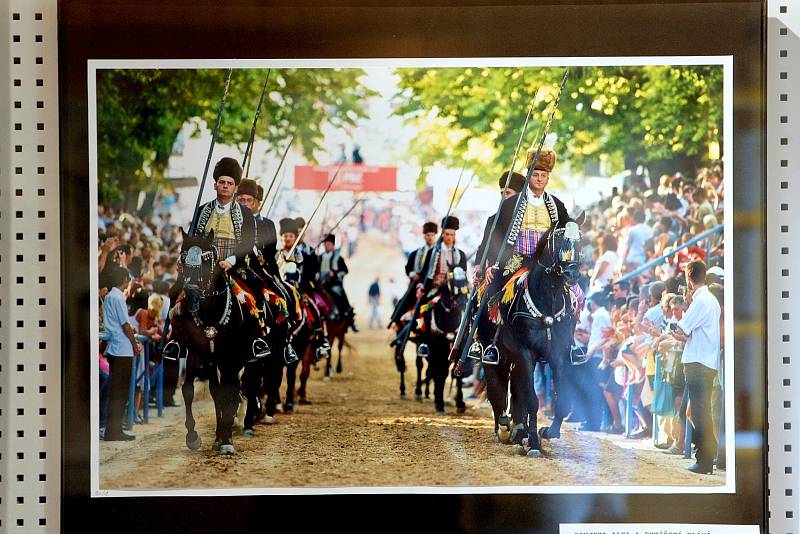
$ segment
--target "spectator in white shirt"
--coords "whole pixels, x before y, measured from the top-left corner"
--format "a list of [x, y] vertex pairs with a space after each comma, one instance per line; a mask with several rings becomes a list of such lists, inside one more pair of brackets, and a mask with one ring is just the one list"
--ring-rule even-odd
[[711, 396], [714, 380], [718, 372], [720, 360], [720, 304], [705, 285], [706, 265], [702, 260], [694, 260], [685, 267], [686, 280], [692, 293], [691, 302], [686, 312], [678, 323], [673, 335], [676, 339], [686, 343], [681, 360], [683, 364], [691, 409], [691, 422], [694, 428], [694, 440], [697, 445], [696, 463], [688, 467], [690, 471], [700, 474], [709, 474], [713, 472], [713, 464], [717, 446], [714, 434], [711, 413]]

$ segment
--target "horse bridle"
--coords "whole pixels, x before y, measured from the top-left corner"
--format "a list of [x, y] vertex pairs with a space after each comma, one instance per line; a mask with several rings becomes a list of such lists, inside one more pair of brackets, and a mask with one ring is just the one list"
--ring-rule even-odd
[[[578, 226], [574, 223], [566, 223], [575, 225], [575, 227], [553, 230], [547, 237], [546, 249], [548, 250], [553, 262], [550, 266], [541, 263], [541, 254], [536, 262], [548, 275], [553, 274], [564, 278], [576, 268], [577, 264], [572, 256], [566, 270], [562, 263], [566, 254], [575, 255], [575, 244], [578, 240], [579, 235], [574, 235]], [[549, 356], [552, 346], [552, 326], [568, 316], [566, 302], [567, 289], [562, 294], [562, 304], [560, 310], [552, 315], [547, 315], [537, 308], [528, 290], [524, 289], [521, 293], [527, 312], [513, 312], [511, 320], [511, 325], [519, 317], [540, 321], [546, 332], [547, 338], [547, 351]], [[554, 248], [554, 235], [559, 231], [565, 234], [563, 239], [572, 244], [567, 250], [562, 249], [557, 254]], [[570, 309], [575, 309], [577, 305], [577, 298], [570, 291]]]
[[[210, 260], [212, 267], [210, 276], [212, 280], [218, 254], [217, 247], [212, 245], [211, 249], [204, 251], [198, 245], [194, 245], [187, 250], [184, 261], [184, 271], [190, 273], [197, 273], [197, 286], [200, 291], [200, 300], [226, 294], [226, 301], [221, 319], [217, 322], [218, 327], [227, 325], [230, 319], [232, 310], [232, 294], [230, 286], [226, 281], [222, 290], [210, 292], [211, 280], [206, 281], [203, 275], [203, 262]], [[197, 327], [201, 329], [210, 344], [210, 351], [214, 353], [214, 339], [218, 333], [215, 326], [205, 326], [196, 311], [191, 311], [190, 314]], [[186, 279], [192, 279], [187, 274]]]

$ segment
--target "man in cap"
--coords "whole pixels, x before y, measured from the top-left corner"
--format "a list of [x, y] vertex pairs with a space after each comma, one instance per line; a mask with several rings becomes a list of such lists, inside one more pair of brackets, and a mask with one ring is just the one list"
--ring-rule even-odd
[[279, 227], [282, 243], [282, 247], [276, 253], [276, 261], [283, 279], [292, 284], [297, 286], [306, 281], [303, 277], [304, 258], [299, 245], [295, 246], [299, 230], [298, 231], [296, 220], [291, 218], [284, 218], [279, 221]]
[[[439, 288], [445, 283], [448, 273], [459, 266], [466, 274], [466, 254], [455, 246], [456, 237], [456, 233], [459, 228], [459, 219], [453, 216], [447, 216], [442, 222], [442, 238], [439, 251], [438, 256], [434, 256], [437, 260], [433, 273], [433, 288]], [[419, 283], [425, 283], [422, 279]]]
[[[194, 235], [207, 235], [213, 231], [215, 245], [218, 255], [218, 265], [226, 271], [238, 264], [244, 265], [245, 258], [252, 250], [255, 243], [256, 224], [251, 210], [232, 200], [241, 181], [242, 170], [236, 159], [225, 157], [217, 162], [213, 171], [214, 187], [217, 195], [215, 199], [201, 206]], [[170, 301], [176, 303], [183, 287], [183, 278], [181, 273], [169, 292]], [[179, 261], [184, 261], [182, 256]]]
[[243, 178], [237, 190], [237, 201], [242, 205], [248, 208], [254, 215], [256, 223], [256, 247], [258, 260], [270, 274], [277, 275], [276, 253], [277, 239], [275, 225], [271, 220], [263, 216], [259, 212], [263, 199], [263, 188], [253, 179]]
[[348, 273], [348, 269], [344, 259], [341, 257], [340, 249], [335, 248], [335, 236], [332, 234], [328, 234], [323, 241], [324, 251], [319, 257], [319, 262], [320, 268], [319, 273], [320, 281], [324, 288], [328, 290], [332, 297], [335, 305], [339, 312], [346, 318], [350, 319], [350, 325], [354, 332], [358, 332], [353, 320], [354, 312], [343, 286], [343, 278]]
[[429, 221], [423, 224], [422, 231], [424, 240], [424, 244], [409, 255], [405, 268], [406, 273], [409, 278], [409, 283], [408, 288], [403, 296], [396, 305], [391, 316], [390, 327], [392, 323], [398, 324], [400, 318], [407, 310], [413, 306], [416, 292], [416, 284], [426, 275], [430, 258], [430, 252], [436, 242], [438, 231], [438, 225], [434, 222]]
[[[501, 193], [505, 200], [521, 192], [524, 187], [526, 178], [519, 173], [506, 171], [499, 177], [499, 185]], [[480, 261], [483, 253], [490, 240], [491, 230], [497, 214], [492, 214], [488, 219], [485, 227], [482, 241], [477, 250], [476, 255], [476, 261]], [[476, 266], [476, 276], [481, 272], [485, 272], [487, 265]], [[486, 264], [491, 260], [487, 259]]]
[[[495, 260], [493, 264], [481, 266], [475, 278], [486, 282], [486, 298], [490, 298], [502, 289], [511, 276], [522, 266], [524, 259], [533, 256], [540, 238], [552, 226], [563, 227], [571, 220], [562, 201], [545, 191], [552, 170], [556, 161], [556, 153], [551, 150], [543, 150], [534, 164], [535, 149], [527, 152], [527, 167], [534, 165], [528, 189], [505, 199], [498, 212], [498, 222], [495, 233], [487, 238], [488, 262]], [[495, 351], [484, 352], [484, 347], [490, 342], [493, 328], [488, 319], [488, 313], [483, 313], [478, 326], [478, 341], [471, 346], [469, 353], [471, 358], [482, 359], [485, 363], [496, 364], [499, 354]], [[514, 243], [513, 247], [506, 247], [502, 258], [497, 258], [509, 226], [520, 229], [512, 232], [508, 238]], [[519, 213], [515, 220], [515, 206], [520, 195], [522, 195]]]
[[311, 322], [314, 326], [314, 337], [316, 341], [324, 350], [328, 350], [329, 346], [323, 328], [322, 315], [311, 297], [313, 290], [313, 279], [306, 270], [309, 264], [308, 257], [313, 257], [313, 262], [317, 260], [316, 255], [307, 256], [302, 253], [299, 246], [294, 246], [300, 231], [296, 219], [284, 218], [279, 221], [279, 229], [283, 245], [276, 253], [276, 261], [283, 279], [305, 294], [305, 297], [296, 292], [294, 298], [304, 300], [312, 312]]
[[218, 161], [213, 171], [214, 187], [217, 194], [216, 198], [201, 207], [195, 234], [206, 235], [214, 230], [214, 245], [218, 248], [219, 266], [227, 271], [240, 262], [251, 252], [255, 243], [256, 223], [251, 209], [232, 201], [242, 178], [242, 169], [234, 158], [226, 157]]

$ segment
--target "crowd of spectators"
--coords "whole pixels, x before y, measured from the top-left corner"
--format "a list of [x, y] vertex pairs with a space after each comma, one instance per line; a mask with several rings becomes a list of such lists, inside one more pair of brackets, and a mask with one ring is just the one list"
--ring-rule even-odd
[[[104, 333], [101, 340], [99, 359], [100, 380], [101, 436], [108, 441], [133, 439], [133, 435], [123, 431], [132, 429], [122, 422], [128, 399], [128, 388], [131, 372], [136, 374], [136, 423], [142, 422], [143, 403], [154, 399], [143, 399], [145, 373], [149, 373], [158, 362], [150, 361], [151, 369], [145, 369], [144, 358], [139, 358], [137, 369], [131, 369], [132, 357], [143, 349], [143, 343], [156, 343], [160, 341], [170, 304], [167, 292], [177, 278], [180, 232], [179, 227], [172, 223], [170, 213], [161, 212], [148, 221], [130, 213], [119, 213], [112, 209], [99, 206], [97, 217], [98, 228], [99, 316], [100, 331]], [[164, 359], [164, 406], [178, 406], [174, 399], [180, 376], [179, 362]], [[128, 332], [138, 337], [128, 340]], [[113, 291], [115, 298], [108, 299]]]
[[[622, 434], [631, 439], [653, 439], [654, 446], [677, 456], [693, 445], [684, 442], [687, 420], [691, 426], [698, 461], [689, 469], [700, 474], [724, 467], [723, 447], [718, 454], [723, 338], [724, 243], [718, 226], [723, 219], [724, 196], [722, 167], [702, 168], [693, 179], [679, 174], [662, 177], [655, 189], [632, 188], [615, 194], [588, 208], [582, 247], [584, 276], [581, 283], [588, 298], [575, 333], [575, 346], [586, 353], [585, 364], [574, 366], [575, 374], [567, 385], [575, 392], [570, 421], [582, 421], [581, 430]], [[708, 236], [681, 249], [679, 248], [707, 231]], [[668, 254], [665, 262], [650, 262]]]

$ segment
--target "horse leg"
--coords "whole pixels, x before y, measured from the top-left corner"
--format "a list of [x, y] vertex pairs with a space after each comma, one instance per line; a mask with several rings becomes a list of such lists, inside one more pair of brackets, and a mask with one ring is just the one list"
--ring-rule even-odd
[[400, 374], [400, 398], [403, 399], [406, 397], [406, 392], [404, 374], [405, 374], [406, 364], [403, 353], [399, 349], [399, 347], [395, 347], [394, 352], [394, 359], [396, 368]]
[[520, 364], [521, 370], [524, 375], [524, 381], [522, 394], [525, 402], [526, 411], [523, 416], [523, 421], [527, 430], [528, 446], [527, 457], [538, 457], [541, 453], [541, 446], [537, 429], [537, 421], [539, 404], [534, 385], [535, 380], [534, 375], [535, 364], [533, 360], [533, 355], [528, 351], [524, 349], [520, 351]]
[[433, 379], [430, 360], [429, 361], [426, 370], [424, 382], [425, 386], [425, 399], [430, 399], [430, 384], [432, 379]]
[[310, 375], [313, 359], [314, 357], [312, 348], [307, 347], [303, 354], [301, 371], [300, 376], [300, 386], [297, 392], [300, 404], [311, 404], [311, 402], [307, 400], [307, 383]]
[[455, 379], [456, 383], [456, 410], [458, 414], [462, 414], [466, 412], [467, 405], [464, 401], [463, 386], [463, 377], [454, 377], [456, 378], [451, 378], [451, 380]]
[[242, 388], [247, 401], [247, 406], [244, 419], [242, 434], [247, 437], [252, 437], [255, 435], [254, 428], [255, 419], [260, 409], [260, 404], [258, 398], [258, 393], [260, 388], [263, 365], [259, 362], [257, 363], [246, 364], [242, 378]]
[[338, 356], [336, 368], [336, 373], [341, 375], [342, 371], [342, 353], [344, 345], [344, 331], [338, 336]]
[[194, 451], [198, 450], [202, 445], [202, 439], [195, 430], [195, 420], [193, 416], [192, 406], [194, 395], [194, 384], [195, 374], [193, 370], [187, 369], [185, 378], [181, 390], [184, 401], [185, 413], [185, 425], [187, 432], [185, 440], [188, 448]]
[[332, 373], [332, 348], [326, 356], [325, 365], [324, 380], [330, 380]]
[[294, 362], [287, 366], [287, 385], [285, 401], [283, 407], [285, 413], [293, 413], [295, 394], [295, 388], [297, 369], [299, 362]]
[[416, 361], [417, 377], [415, 391], [415, 400], [422, 401], [422, 371], [424, 363], [422, 357], [416, 355]]
[[[434, 385], [434, 400], [437, 414], [444, 414], [444, 394], [445, 384], [447, 377], [447, 364], [446, 355], [436, 354], [437, 359], [440, 357], [444, 358], [443, 362], [437, 362], [435, 366], [430, 363], [428, 369], [431, 370], [432, 378]], [[434, 366], [434, 370], [430, 368]]]
[[569, 397], [564, 392], [562, 385], [564, 382], [564, 376], [565, 370], [562, 363], [551, 364], [554, 384], [555, 385], [553, 393], [554, 399], [554, 416], [550, 427], [542, 427], [539, 432], [542, 439], [552, 439], [559, 438], [561, 434], [560, 430], [563, 419], [567, 416], [569, 408]]
[[234, 369], [221, 370], [221, 376], [220, 385], [221, 415], [219, 436], [220, 444], [220, 452], [226, 454], [235, 454], [235, 449], [232, 442], [233, 424], [239, 396], [239, 389], [238, 370]]

